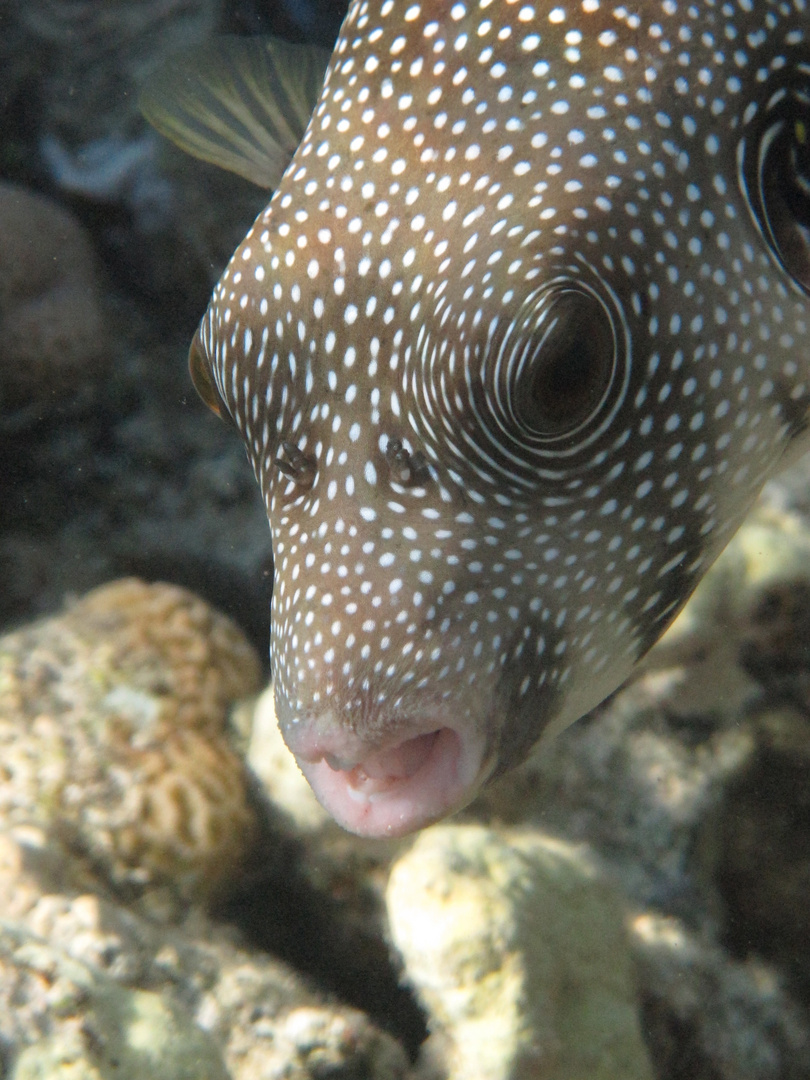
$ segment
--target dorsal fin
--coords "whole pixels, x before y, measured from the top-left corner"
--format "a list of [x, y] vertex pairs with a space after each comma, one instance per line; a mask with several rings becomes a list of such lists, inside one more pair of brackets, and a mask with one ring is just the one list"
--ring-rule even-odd
[[274, 189], [297, 148], [319, 96], [330, 56], [330, 51], [313, 46], [292, 44], [276, 38], [223, 36], [171, 58], [147, 79], [138, 98], [142, 114], [155, 128], [189, 154], [236, 173], [262, 187]]

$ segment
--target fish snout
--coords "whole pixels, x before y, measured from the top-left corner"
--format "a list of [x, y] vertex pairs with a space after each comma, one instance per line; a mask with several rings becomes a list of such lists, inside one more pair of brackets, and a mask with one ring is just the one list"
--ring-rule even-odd
[[415, 831], [461, 808], [472, 800], [492, 770], [485, 760], [485, 738], [465, 725], [451, 725], [436, 717], [417, 721], [387, 722], [388, 734], [362, 737], [342, 726], [331, 709], [322, 713], [281, 723], [282, 734], [297, 763], [320, 803], [348, 831], [367, 837], [397, 837]]

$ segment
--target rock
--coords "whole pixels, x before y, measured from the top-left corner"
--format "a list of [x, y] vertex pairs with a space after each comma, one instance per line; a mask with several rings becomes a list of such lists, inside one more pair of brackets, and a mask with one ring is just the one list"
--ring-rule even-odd
[[[325, 1077], [367, 1078], [371, 1080], [406, 1080], [411, 1074], [405, 1054], [395, 1041], [374, 1027], [362, 1013], [328, 1004], [312, 1004], [290, 1009], [277, 1022], [269, 1039], [269, 1025], [266, 1021], [263, 1030], [257, 1025], [260, 1040], [254, 1037], [252, 1047], [244, 1052], [232, 1072], [233, 1080], [254, 1080], [258, 1077], [300, 1080], [320, 1080]], [[257, 994], [258, 1000], [253, 999], [253, 1012], [260, 1012], [263, 1004], [261, 996]], [[257, 983], [255, 992], [264, 989]], [[238, 1057], [234, 1048], [231, 1059]]]
[[42, 831], [22, 827], [0, 835], [0, 1041], [10, 1080], [110, 1080], [114, 1077], [175, 1080], [323, 1080], [324, 1076], [381, 1080], [407, 1080], [408, 1060], [397, 1042], [374, 1026], [363, 1013], [332, 1001], [311, 989], [286, 965], [244, 945], [238, 934], [212, 922], [199, 911], [188, 913], [183, 924], [158, 923], [110, 898], [70, 890], [72, 853], [60, 850]]
[[110, 355], [105, 324], [101, 309], [101, 296], [90, 241], [76, 218], [50, 200], [9, 183], [0, 183], [0, 412], [8, 424], [10, 412], [18, 416], [23, 408], [32, 413], [79, 395], [82, 389], [100, 380], [108, 370]]
[[[229, 1080], [217, 1044], [178, 1008], [156, 992], [126, 989], [35, 939], [17, 935], [16, 948], [8, 949], [15, 936], [7, 932], [2, 943], [7, 954], [6, 960], [22, 971], [42, 977], [50, 983], [51, 1008], [60, 1031], [24, 1049], [11, 1071], [11, 1080], [80, 1080], [100, 1080], [112, 1076], [127, 1080], [138, 1080], [147, 1075], [157, 1080]], [[81, 1015], [81, 1024], [58, 1024], [58, 1019]]]
[[[127, 987], [74, 955], [87, 949], [93, 933], [109, 942], [122, 918], [114, 910], [102, 912], [113, 915], [112, 925], [104, 932], [99, 918], [101, 906], [89, 897], [77, 898], [72, 908], [69, 900], [42, 896], [27, 914], [44, 929], [49, 907], [61, 923], [54, 937], [65, 937], [66, 924], [72, 921], [80, 936], [78, 947], [68, 941], [61, 947], [31, 931], [23, 922], [14, 923], [4, 920], [0, 937], [0, 1001], [4, 1006], [0, 1034], [17, 1054], [10, 1076], [15, 1080], [52, 1077], [102, 1079], [113, 1076], [133, 1079], [148, 1075], [163, 1080], [229, 1080], [218, 1046], [169, 995]], [[3, 840], [7, 852], [11, 842], [8, 837]]]
[[427, 829], [392, 869], [387, 896], [392, 938], [405, 960], [406, 971], [429, 1012], [431, 1023], [447, 1044], [442, 1054], [450, 1080], [543, 1080], [649, 1080], [653, 1074], [641, 1037], [632, 969], [619, 901], [582, 850], [537, 833], [499, 832], [478, 827], [448, 825]]
[[643, 663], [642, 673], [662, 673], [654, 693], [672, 712], [682, 715], [712, 712], [727, 719], [735, 717], [759, 696], [761, 684], [791, 686], [786, 674], [794, 675], [793, 688], [810, 703], [810, 657], [801, 646], [810, 624], [810, 533], [803, 519], [792, 513], [760, 509], [743, 525], [697, 589], [685, 608]]
[[810, 1058], [810, 1039], [806, 1011], [793, 1001], [772, 968], [753, 959], [737, 962], [710, 936], [691, 931], [681, 920], [646, 911], [631, 921], [631, 939], [643, 989], [643, 1021], [646, 1037], [653, 1051], [657, 1076], [670, 1080], [806, 1080]]
[[233, 700], [257, 691], [260, 678], [260, 661], [235, 625], [184, 589], [126, 578], [93, 591], [62, 614], [0, 638], [0, 819], [9, 825], [37, 826], [82, 854], [89, 869], [108, 885], [139, 891], [164, 885], [177, 897], [207, 898], [223, 887], [250, 850], [257, 824], [248, 775], [226, 738], [227, 707]]
[[213, 31], [219, 8], [218, 0], [120, 0], [114, 5], [76, 0], [33, 0], [9, 13], [9, 25], [18, 31], [33, 54], [27, 76], [37, 86], [42, 130], [57, 134], [73, 145], [87, 144], [112, 132], [130, 132], [138, 112], [133, 93], [141, 76], [160, 58], [193, 41], [201, 40]]
[[807, 904], [810, 880], [810, 716], [784, 706], [758, 715], [754, 727], [755, 746], [749, 762], [734, 778], [714, 820], [708, 824], [704, 850], [711, 853], [711, 870], [725, 910], [725, 939], [738, 955], [758, 955], [788, 974], [802, 1002], [810, 1005], [810, 915]]
[[192, 327], [225, 263], [266, 201], [266, 194], [234, 176], [190, 161], [148, 126], [138, 110], [138, 90], [149, 73], [177, 53], [198, 46], [224, 25], [222, 0], [31, 0], [5, 6], [0, 54], [4, 79], [4, 108], [0, 123], [0, 144], [5, 149], [6, 172], [28, 183], [46, 184], [72, 206], [92, 228], [98, 248], [131, 290], [165, 303], [166, 320], [186, 319]]

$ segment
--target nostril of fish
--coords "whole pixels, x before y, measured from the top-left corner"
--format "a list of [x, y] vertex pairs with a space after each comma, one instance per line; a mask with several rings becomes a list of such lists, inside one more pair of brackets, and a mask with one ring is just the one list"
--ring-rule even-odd
[[430, 472], [425, 456], [421, 451], [409, 452], [404, 446], [401, 440], [394, 438], [388, 440], [384, 453], [385, 458], [391, 470], [393, 478], [403, 486], [412, 486], [423, 485], [430, 479]]
[[317, 470], [317, 464], [314, 458], [307, 455], [292, 443], [288, 441], [282, 441], [281, 447], [284, 457], [279, 456], [274, 459], [273, 463], [282, 473], [288, 477], [301, 489], [308, 490], [313, 486]]

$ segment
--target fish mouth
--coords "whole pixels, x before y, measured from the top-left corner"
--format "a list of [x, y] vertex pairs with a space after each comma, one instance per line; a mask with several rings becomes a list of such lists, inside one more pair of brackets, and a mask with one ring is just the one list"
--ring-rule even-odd
[[344, 829], [363, 837], [399, 837], [419, 829], [461, 808], [471, 800], [482, 785], [484, 740], [461, 734], [447, 725], [412, 734], [379, 748], [367, 749], [347, 737], [335, 738], [288, 739], [288, 745], [299, 741], [308, 745], [291, 746], [299, 767], [321, 804]]

